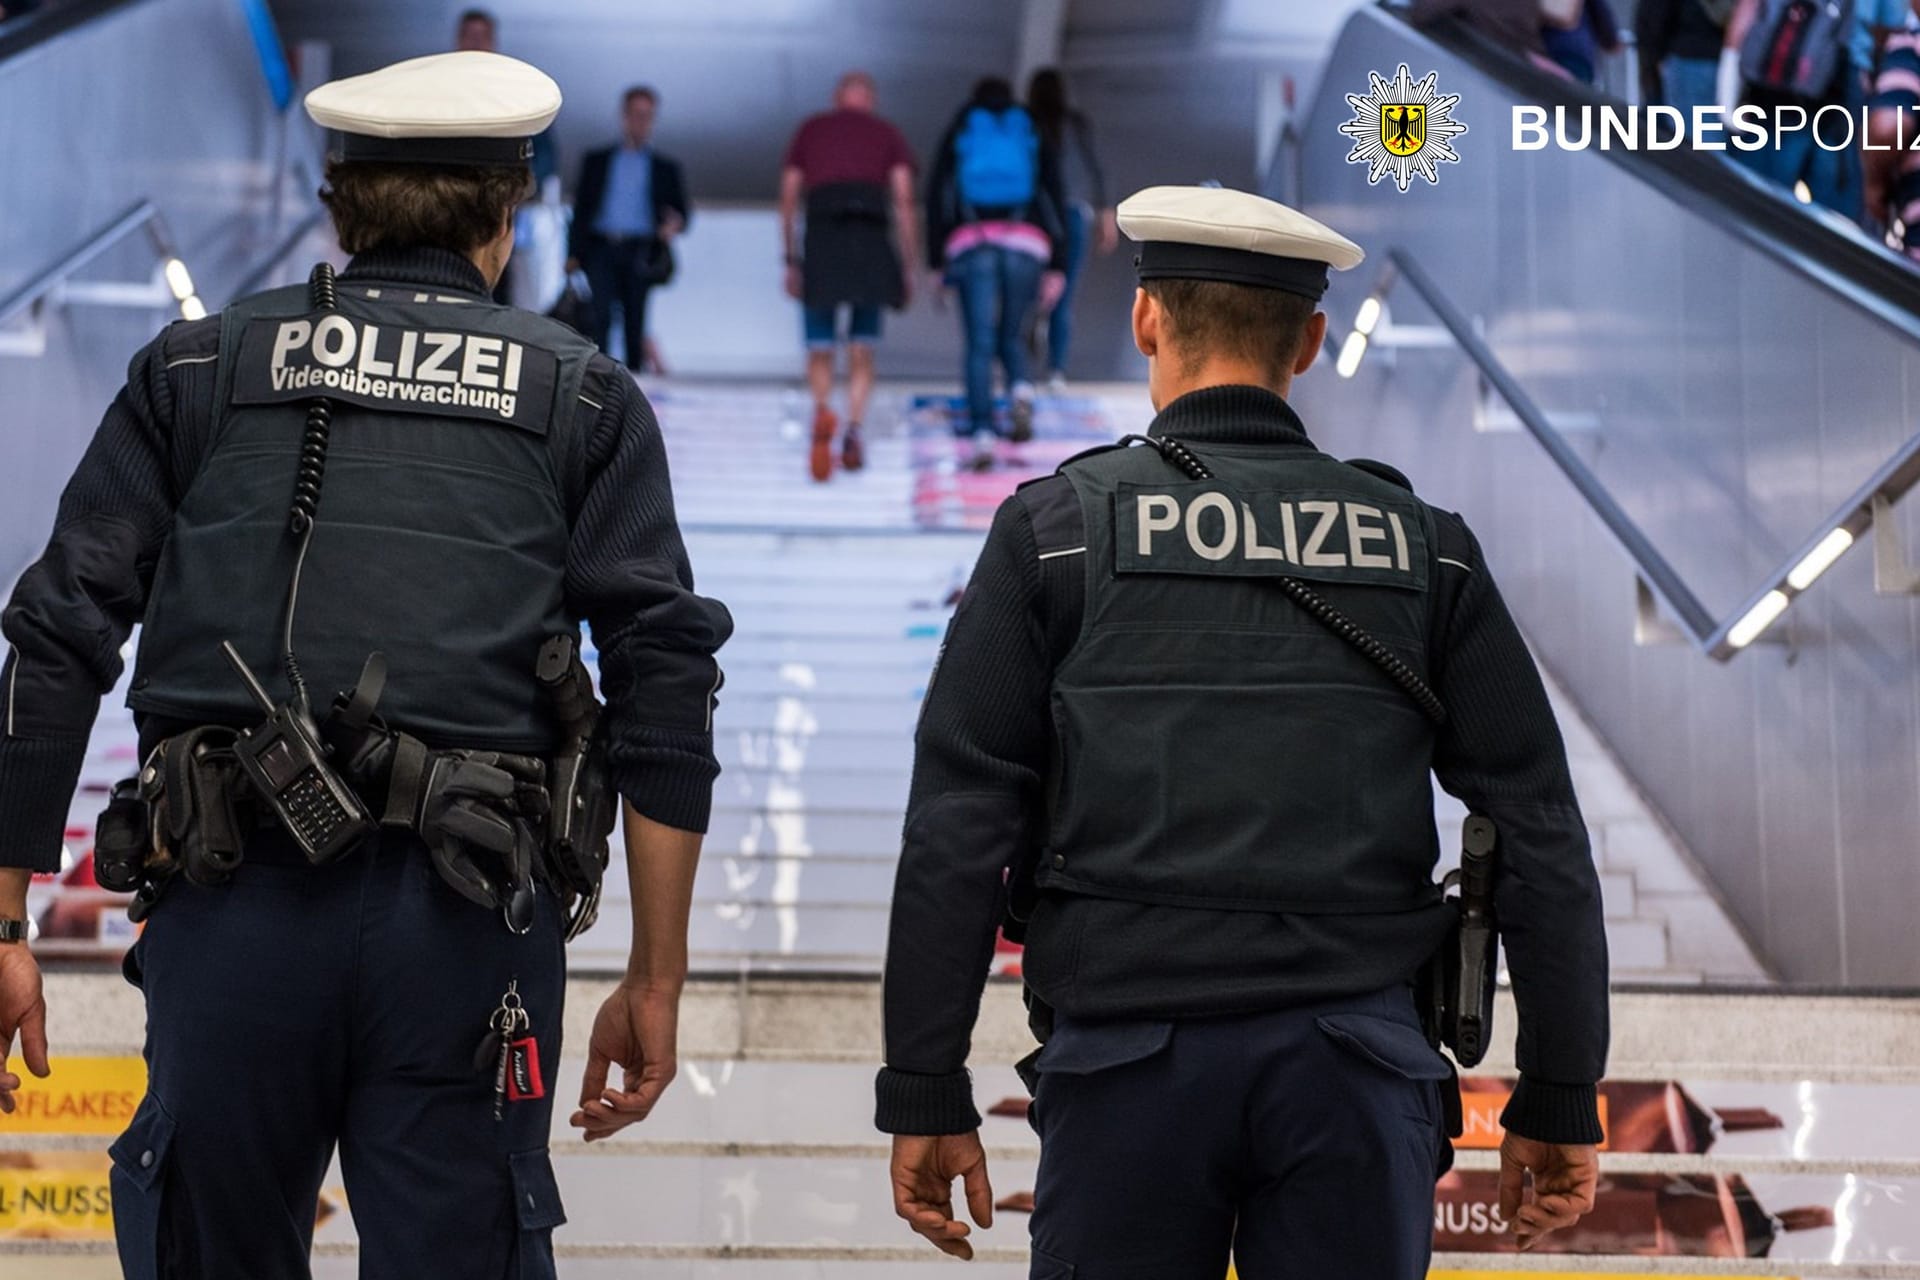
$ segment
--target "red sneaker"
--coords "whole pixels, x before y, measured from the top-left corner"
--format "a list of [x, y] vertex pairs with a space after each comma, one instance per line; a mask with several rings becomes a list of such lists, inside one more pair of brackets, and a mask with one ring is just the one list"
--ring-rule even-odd
[[833, 442], [838, 424], [836, 415], [827, 407], [821, 406], [817, 409], [812, 428], [812, 442], [809, 459], [810, 474], [816, 482], [825, 482], [830, 478], [833, 468]]
[[852, 472], [860, 471], [864, 466], [864, 447], [860, 429], [857, 424], [850, 424], [842, 442], [842, 464], [845, 470]]

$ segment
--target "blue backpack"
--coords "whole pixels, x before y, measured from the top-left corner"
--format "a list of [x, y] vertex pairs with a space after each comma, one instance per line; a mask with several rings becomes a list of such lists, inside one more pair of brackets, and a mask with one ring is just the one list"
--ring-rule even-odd
[[1033, 200], [1036, 190], [1040, 140], [1027, 110], [1014, 105], [998, 113], [979, 106], [969, 111], [955, 141], [958, 190], [962, 203], [970, 209], [991, 208], [1021, 208]]

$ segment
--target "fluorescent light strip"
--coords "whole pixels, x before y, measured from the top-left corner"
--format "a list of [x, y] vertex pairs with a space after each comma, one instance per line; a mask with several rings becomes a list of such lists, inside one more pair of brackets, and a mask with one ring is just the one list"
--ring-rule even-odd
[[1804, 591], [1842, 555], [1854, 544], [1854, 534], [1842, 527], [1835, 527], [1788, 574], [1787, 583], [1796, 591]]
[[1375, 330], [1383, 312], [1383, 304], [1377, 295], [1369, 295], [1362, 302], [1357, 312], [1352, 326], [1354, 330], [1369, 337]]
[[1339, 353], [1336, 364], [1336, 372], [1341, 378], [1346, 379], [1353, 377], [1365, 354], [1368, 344], [1368, 336], [1357, 329], [1348, 334]]
[[184, 319], [191, 321], [204, 319], [208, 313], [202, 301], [195, 295], [190, 294], [181, 300], [179, 305], [181, 314]]
[[1772, 624], [1788, 607], [1790, 599], [1783, 591], [1776, 589], [1767, 593], [1728, 633], [1728, 643], [1735, 648], [1745, 648]]
[[164, 275], [167, 283], [176, 300], [184, 301], [196, 293], [188, 268], [181, 259], [174, 257], [167, 259], [164, 265]]

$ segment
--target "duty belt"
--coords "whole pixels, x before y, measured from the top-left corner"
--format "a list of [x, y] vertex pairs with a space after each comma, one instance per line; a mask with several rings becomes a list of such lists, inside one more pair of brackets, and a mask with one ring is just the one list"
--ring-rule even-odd
[[[481, 906], [499, 909], [509, 930], [524, 934], [532, 925], [536, 877], [562, 899], [568, 941], [594, 923], [614, 808], [591, 682], [570, 637], [557, 637], [542, 649], [537, 674], [553, 700], [563, 732], [562, 748], [551, 760], [485, 749], [433, 748], [409, 734], [389, 729], [374, 712], [385, 682], [384, 660], [374, 654], [354, 691], [340, 695], [318, 736], [327, 744], [328, 766], [384, 829], [409, 831], [421, 837], [437, 872], [455, 890]], [[249, 836], [285, 822], [285, 795], [269, 800], [241, 764], [247, 735], [230, 727], [209, 724], [161, 741], [138, 776], [117, 785], [97, 831], [95, 873], [103, 888], [136, 894], [128, 913], [143, 919], [175, 873], [203, 886], [224, 884], [240, 864]]]

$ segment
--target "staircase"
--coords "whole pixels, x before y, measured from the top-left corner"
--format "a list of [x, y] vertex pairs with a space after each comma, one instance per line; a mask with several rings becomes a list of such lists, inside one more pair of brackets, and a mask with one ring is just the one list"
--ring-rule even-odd
[[[942, 400], [894, 389], [903, 429], [871, 439], [869, 471], [816, 487], [804, 477], [800, 400], [778, 389], [651, 387], [667, 434], [680, 510], [701, 590], [727, 601], [739, 622], [717, 724], [724, 773], [696, 892], [692, 939], [696, 973], [682, 1016], [683, 1073], [652, 1120], [592, 1149], [558, 1126], [553, 1149], [571, 1222], [557, 1234], [564, 1276], [722, 1277], [743, 1280], [919, 1275], [947, 1265], [890, 1214], [882, 1138], [871, 1126], [871, 1077], [879, 1057], [879, 972], [917, 708], [945, 624], [1007, 475], [988, 487], [953, 472]], [[1906, 1242], [1893, 1209], [1920, 1199], [1920, 1017], [1899, 1002], [1725, 995], [1715, 985], [1763, 983], [1767, 977], [1687, 859], [1574, 710], [1554, 695], [1599, 860], [1617, 983], [1692, 990], [1618, 996], [1615, 1076], [1645, 1083], [1617, 1104], [1680, 1132], [1675, 1115], [1704, 1115], [1684, 1151], [1672, 1144], [1612, 1156], [1611, 1171], [1781, 1210], [1846, 1202], [1853, 1224], [1775, 1232], [1768, 1254], [1740, 1265], [1622, 1256], [1539, 1260], [1536, 1267], [1758, 1275], [1891, 1275], [1920, 1259], [1920, 1239]], [[64, 973], [49, 984], [55, 1046], [66, 1056], [137, 1054], [143, 1017], [133, 993], [108, 974]], [[1028, 470], [1145, 421], [1138, 389], [1115, 387], [1043, 410], [1042, 438], [1020, 455]], [[576, 1049], [624, 951], [625, 883], [611, 880], [602, 923], [575, 946], [566, 1043]], [[1028, 1046], [1016, 983], [991, 984], [975, 1049], [977, 1096], [983, 1108], [1023, 1094], [1009, 1066]], [[0, 1243], [0, 1274], [60, 1280], [117, 1274], [101, 1239]], [[996, 1115], [985, 1128], [999, 1197], [1031, 1189], [1038, 1147], [1022, 1118]], [[351, 1209], [336, 1173], [317, 1243], [319, 1277], [354, 1275]], [[1024, 1277], [1025, 1217], [1010, 1211], [977, 1237], [980, 1277]], [[106, 1138], [12, 1135], [0, 1119], [0, 1158], [53, 1150], [100, 1159]], [[128, 727], [118, 719], [102, 727], [91, 784], [123, 765]], [[1460, 1199], [1489, 1175], [1491, 1151], [1463, 1151]], [[1439, 1265], [1503, 1272], [1514, 1263], [1454, 1248]], [[1442, 846], [1455, 849], [1462, 808], [1441, 799]], [[563, 1104], [583, 1065], [569, 1057], [554, 1084]], [[1494, 1060], [1476, 1078], [1495, 1088], [1511, 1063]]]

